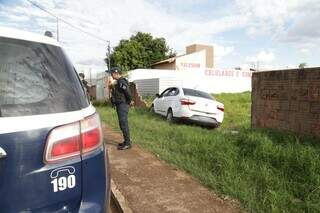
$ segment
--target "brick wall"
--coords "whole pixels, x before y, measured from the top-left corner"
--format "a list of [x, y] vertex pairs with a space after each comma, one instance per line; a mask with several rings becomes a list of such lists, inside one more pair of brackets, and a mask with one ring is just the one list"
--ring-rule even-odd
[[254, 73], [252, 77], [252, 127], [256, 127], [269, 128], [279, 130], [290, 131], [302, 134], [310, 134], [320, 136], [320, 67], [318, 68], [312, 68], [276, 71], [260, 72]]
[[132, 98], [133, 103], [134, 101], [134, 106], [139, 107], [145, 108], [147, 107], [146, 103], [139, 94], [137, 88], [136, 84], [132, 82], [131, 84], [130, 82], [130, 87]]

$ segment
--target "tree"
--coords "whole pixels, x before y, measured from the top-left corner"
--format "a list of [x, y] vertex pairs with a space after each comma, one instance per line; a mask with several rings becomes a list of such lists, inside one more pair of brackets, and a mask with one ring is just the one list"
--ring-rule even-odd
[[[115, 66], [119, 67], [124, 71], [128, 71], [133, 69], [142, 68], [150, 68], [151, 64], [175, 56], [175, 53], [168, 46], [164, 38], [153, 38], [151, 34], [139, 32], [135, 35], [131, 36], [129, 40], [121, 40], [118, 45], [114, 48], [110, 58], [111, 67]], [[105, 59], [106, 63], [108, 59]]]
[[300, 63], [299, 65], [299, 69], [304, 69], [307, 65], [307, 63]]

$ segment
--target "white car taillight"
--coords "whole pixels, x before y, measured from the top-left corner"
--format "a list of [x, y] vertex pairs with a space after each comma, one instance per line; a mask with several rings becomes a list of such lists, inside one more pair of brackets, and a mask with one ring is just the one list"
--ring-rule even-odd
[[217, 106], [217, 109], [223, 112], [224, 112], [224, 106]]
[[196, 102], [192, 100], [188, 99], [180, 99], [181, 106], [182, 105], [194, 105]]
[[77, 122], [58, 127], [52, 130], [49, 135], [47, 139], [45, 151], [44, 160], [47, 163], [55, 163], [60, 161], [65, 160], [78, 156], [82, 153], [84, 154], [93, 151], [102, 146], [102, 132], [101, 128], [100, 121], [98, 114], [92, 115], [79, 122]]

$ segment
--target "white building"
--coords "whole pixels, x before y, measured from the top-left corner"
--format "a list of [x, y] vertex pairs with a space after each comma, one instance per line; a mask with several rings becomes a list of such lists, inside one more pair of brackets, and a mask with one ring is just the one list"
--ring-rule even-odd
[[135, 82], [136, 82], [138, 90], [141, 95], [160, 93], [169, 86], [181, 86], [201, 90], [210, 93], [235, 93], [247, 91], [251, 91], [251, 80], [252, 72], [249, 70], [223, 69], [214, 68], [214, 50], [213, 46], [195, 44], [186, 47], [186, 54], [174, 57], [155, 63], [150, 66], [154, 69], [140, 69], [134, 70], [129, 73], [129, 80]]
[[151, 68], [155, 69], [174, 70], [192, 70], [197, 69], [214, 68], [214, 50], [213, 46], [196, 44], [194, 44], [186, 47], [186, 54], [178, 56], [173, 57], [162, 61], [160, 61], [151, 65]]
[[149, 88], [154, 88], [152, 96], [156, 93], [161, 93], [165, 88], [173, 86], [179, 86], [205, 91], [209, 93], [237, 93], [247, 91], [251, 91], [251, 80], [252, 72], [247, 70], [223, 69], [202, 69], [173, 71], [171, 70], [143, 69], [137, 69], [129, 72], [129, 81], [136, 83], [138, 88], [139, 93], [143, 95], [147, 93], [151, 93]]

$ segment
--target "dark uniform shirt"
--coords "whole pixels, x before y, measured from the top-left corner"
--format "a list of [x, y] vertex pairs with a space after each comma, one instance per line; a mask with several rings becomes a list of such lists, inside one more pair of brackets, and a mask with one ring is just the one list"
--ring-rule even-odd
[[129, 84], [127, 80], [125, 78], [121, 77], [121, 78], [117, 80], [117, 83], [112, 91], [112, 103], [116, 105], [118, 105], [122, 103], [130, 104], [131, 100], [131, 96], [130, 91]]

